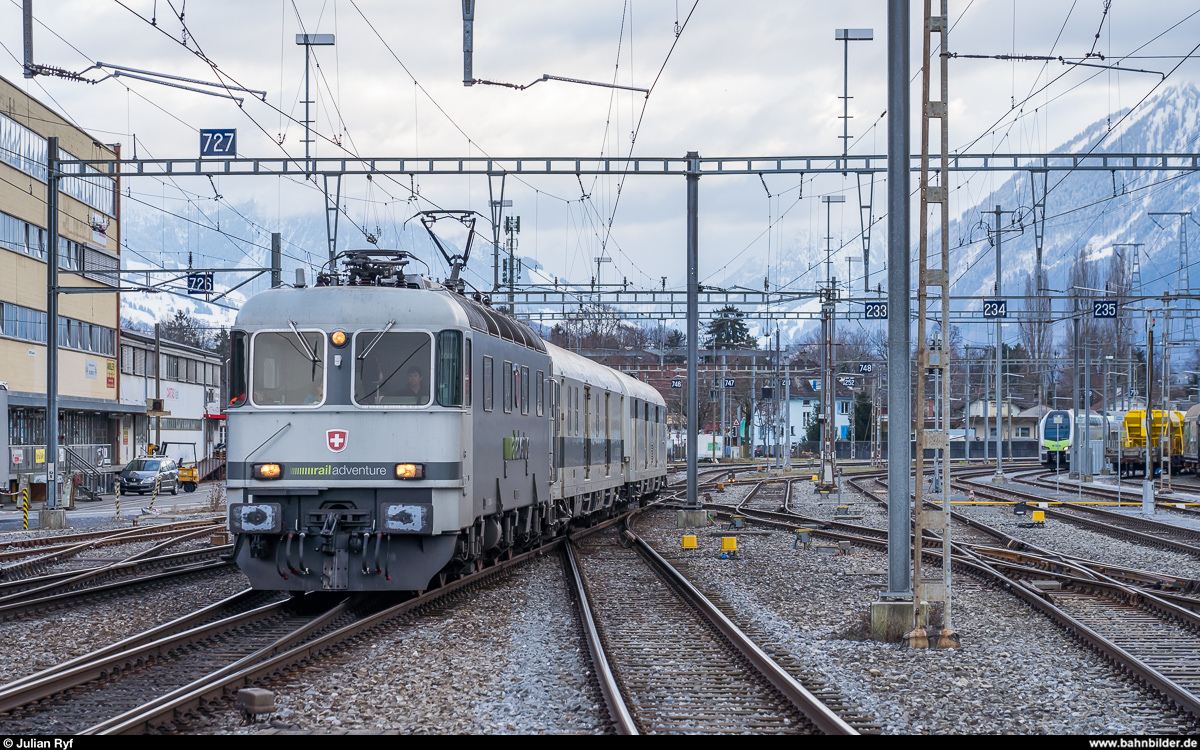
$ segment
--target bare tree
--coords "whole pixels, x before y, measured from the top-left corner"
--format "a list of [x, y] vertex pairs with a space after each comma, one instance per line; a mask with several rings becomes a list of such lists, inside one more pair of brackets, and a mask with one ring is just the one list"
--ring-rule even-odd
[[1026, 377], [1032, 380], [1036, 387], [1036, 397], [1039, 404], [1045, 404], [1047, 391], [1054, 378], [1049, 366], [1053, 350], [1053, 340], [1050, 298], [1042, 291], [1035, 288], [1036, 281], [1032, 273], [1025, 278], [1026, 313], [1019, 321], [1020, 342], [1025, 351], [1037, 364], [1034, 371], [1027, 373]]

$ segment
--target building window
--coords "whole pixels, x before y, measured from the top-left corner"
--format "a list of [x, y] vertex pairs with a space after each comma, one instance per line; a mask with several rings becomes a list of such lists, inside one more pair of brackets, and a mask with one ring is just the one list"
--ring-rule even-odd
[[168, 417], [160, 417], [161, 429], [166, 430], [181, 430], [198, 431], [202, 429], [202, 420], [198, 419], [192, 419]]
[[838, 409], [838, 414], [843, 415], [848, 415], [850, 412], [850, 407], [851, 405], [849, 401], [841, 401], [837, 403]]

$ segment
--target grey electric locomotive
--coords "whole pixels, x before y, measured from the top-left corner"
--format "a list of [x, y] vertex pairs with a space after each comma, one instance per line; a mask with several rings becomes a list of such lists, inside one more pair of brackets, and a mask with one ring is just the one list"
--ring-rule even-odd
[[529, 327], [459, 293], [422, 277], [405, 274], [403, 253], [351, 253], [345, 260], [346, 276], [322, 275], [316, 287], [273, 289], [251, 297], [238, 314], [232, 335], [227, 461], [230, 531], [236, 536], [235, 559], [255, 588], [274, 590], [420, 590], [562, 533], [573, 519], [601, 516], [665, 485], [665, 403], [656, 391], [639, 381], [543, 342]]

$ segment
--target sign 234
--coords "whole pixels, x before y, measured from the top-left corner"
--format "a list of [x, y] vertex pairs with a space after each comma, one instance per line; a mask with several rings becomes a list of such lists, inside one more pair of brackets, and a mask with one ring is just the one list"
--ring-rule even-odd
[[983, 303], [983, 318], [1007, 318], [1007, 300], [985, 300]]

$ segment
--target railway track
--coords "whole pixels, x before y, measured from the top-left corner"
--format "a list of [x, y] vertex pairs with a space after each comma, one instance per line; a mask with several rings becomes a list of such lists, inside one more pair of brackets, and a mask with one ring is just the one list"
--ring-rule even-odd
[[201, 520], [157, 525], [152, 527], [132, 528], [113, 531], [93, 532], [52, 537], [44, 537], [22, 540], [11, 545], [17, 548], [0, 552], [0, 561], [14, 561], [0, 567], [0, 581], [15, 581], [42, 573], [51, 567], [67, 561], [88, 551], [104, 547], [160, 540], [178, 540], [199, 535], [192, 532], [210, 533], [223, 527], [223, 518], [208, 518]]
[[632, 532], [611, 530], [567, 547], [584, 623], [590, 623], [588, 638], [605, 698], [619, 733], [680, 733], [685, 732], [799, 734], [817, 733], [852, 734], [859, 733], [808, 691], [754, 643], [668, 563]]
[[[1050, 618], [1062, 628], [1154, 690], [1189, 717], [1188, 729], [1194, 732], [1200, 712], [1200, 598], [1188, 595], [1200, 588], [1200, 582], [1071, 558], [1015, 540], [999, 531], [953, 513], [954, 519], [970, 523], [972, 529], [1003, 542], [1001, 547], [959, 542], [957, 525], [951, 540], [954, 569], [1008, 591]], [[886, 530], [845, 524], [815, 524], [793, 514], [733, 508], [750, 521], [787, 530], [808, 528], [817, 536], [882, 550], [887, 549]], [[925, 560], [941, 562], [942, 542], [931, 537], [925, 544]], [[857, 489], [884, 504], [887, 500], [852, 481]]]
[[[1068, 480], [1065, 493], [1103, 502], [1115, 502], [1120, 501], [1132, 507], [1141, 505], [1141, 483], [1121, 479], [1120, 484], [1124, 489], [1119, 492], [1117, 487], [1087, 486], [1080, 487], [1076, 480]], [[1184, 498], [1173, 499], [1155, 488], [1155, 509], [1192, 518], [1200, 518], [1200, 508], [1183, 505]], [[1053, 481], [1057, 472], [1047, 472], [1042, 469], [1015, 474], [1013, 478], [1018, 482], [1048, 489], [1052, 488], [1063, 489], [1062, 483]], [[1186, 489], [1200, 493], [1200, 485], [1192, 485]], [[1177, 485], [1179, 480], [1173, 480]], [[1178, 486], [1174, 489], [1184, 489]]]
[[[113, 580], [82, 585], [80, 581], [74, 581], [63, 590], [56, 593], [46, 590], [39, 594], [31, 593], [23, 597], [17, 596], [0, 605], [0, 622], [23, 618], [33, 614], [77, 606], [81, 602], [99, 599], [109, 599], [144, 591], [156, 590], [232, 569], [234, 563], [220, 559], [221, 553], [230, 550], [229, 546], [146, 559], [121, 566], [119, 570], [125, 577], [111, 570]], [[60, 583], [76, 573], [61, 573], [34, 579], [28, 579], [22, 583], [47, 579], [46, 583]]]
[[[337, 651], [357, 638], [424, 610], [556, 548], [564, 540], [556, 540], [540, 548], [497, 563], [434, 590], [399, 601], [368, 594], [335, 601], [327, 595], [313, 595], [246, 608], [252, 594], [238, 595], [243, 605], [230, 615], [210, 607], [152, 631], [129, 637], [117, 647], [109, 647], [0, 688], [0, 731], [15, 733], [127, 734], [184, 726], [202, 704], [229, 699], [238, 689], [263, 681]], [[618, 522], [613, 518], [584, 532], [599, 532]], [[727, 468], [705, 474], [725, 474]]]
[[957, 483], [965, 491], [974, 490], [976, 497], [1001, 502], [1012, 502], [1016, 499], [1032, 503], [1062, 502], [1056, 505], [1047, 505], [1044, 511], [1048, 517], [1065, 521], [1121, 540], [1200, 557], [1200, 531], [1135, 515], [1124, 514], [1094, 506], [1083, 505], [1065, 500], [1056, 500], [1039, 494], [1010, 487], [1000, 490], [975, 484]]
[[145, 575], [155, 572], [164, 572], [200, 564], [228, 564], [222, 557], [232, 552], [232, 545], [207, 546], [169, 554], [165, 551], [175, 544], [210, 535], [212, 529], [203, 529], [183, 534], [119, 560], [90, 568], [65, 571], [0, 584], [0, 613], [6, 612], [7, 606], [84, 590], [131, 576]]

